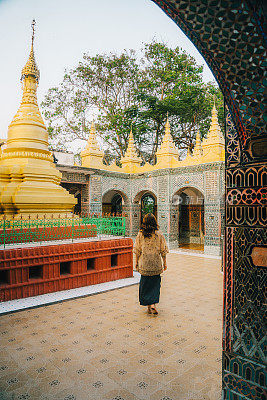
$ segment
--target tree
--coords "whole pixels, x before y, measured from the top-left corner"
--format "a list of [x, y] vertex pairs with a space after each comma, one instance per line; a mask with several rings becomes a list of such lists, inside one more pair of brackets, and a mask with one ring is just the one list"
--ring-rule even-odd
[[180, 92], [174, 102], [171, 100], [169, 104], [170, 120], [171, 129], [174, 141], [177, 147], [178, 147], [184, 155], [188, 148], [191, 152], [195, 143], [196, 134], [199, 129], [202, 139], [209, 130], [211, 119], [211, 112], [215, 101], [216, 106], [219, 111], [218, 116], [222, 125], [224, 116], [223, 105], [223, 96], [219, 89], [214, 86], [215, 85], [201, 83], [195, 86], [191, 86], [189, 85]]
[[62, 143], [66, 142], [66, 138], [70, 141], [77, 139], [86, 140], [90, 129], [90, 121], [94, 112], [97, 112], [97, 128], [106, 145], [114, 151], [120, 156], [124, 153], [131, 124], [131, 122], [124, 111], [130, 108], [135, 104], [134, 94], [136, 89], [139, 74], [134, 51], [125, 51], [119, 55], [114, 54], [90, 56], [85, 54], [83, 57], [83, 62], [80, 62], [77, 68], [65, 74], [63, 81], [58, 88], [53, 88], [49, 90], [42, 104], [45, 118], [49, 121], [49, 130], [50, 138]]
[[45, 117], [48, 121], [50, 137], [54, 145], [66, 143], [66, 147], [74, 139], [87, 139], [93, 112], [97, 115], [96, 127], [106, 150], [106, 160], [110, 161], [112, 157], [120, 158], [127, 148], [129, 132], [132, 127], [139, 154], [145, 161], [155, 162], [155, 155], [164, 133], [164, 126], [168, 112], [173, 138], [179, 149], [183, 150], [188, 147], [192, 150], [197, 129], [201, 131], [202, 135], [207, 131], [210, 118], [214, 94], [219, 108], [219, 118], [222, 123], [223, 102], [221, 92], [212, 83], [204, 84], [202, 80], [202, 66], [197, 65], [195, 60], [179, 48], [171, 49], [166, 44], [154, 42], [144, 45], [139, 60], [134, 50], [124, 51], [120, 54], [99, 54], [94, 57], [84, 54], [83, 61], [79, 63], [78, 67], [65, 74], [63, 81], [58, 87], [49, 90], [42, 105]]
[[178, 48], [172, 49], [162, 43], [153, 42], [144, 46], [144, 69], [142, 73], [143, 78], [139, 86], [139, 113], [141, 118], [143, 118], [150, 127], [151, 134], [153, 138], [150, 156], [150, 161], [154, 162], [157, 149], [164, 134], [164, 129], [166, 118], [168, 112], [171, 130], [174, 141], [180, 150], [184, 150], [188, 148], [193, 149], [197, 129], [201, 129], [202, 137], [210, 119], [214, 95], [219, 98], [222, 97], [221, 93], [213, 84], [204, 84], [202, 80], [202, 66], [197, 65], [194, 59]]

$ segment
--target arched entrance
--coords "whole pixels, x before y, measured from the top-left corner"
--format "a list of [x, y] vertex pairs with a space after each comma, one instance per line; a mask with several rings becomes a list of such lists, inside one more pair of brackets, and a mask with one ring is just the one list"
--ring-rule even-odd
[[[208, 63], [217, 80], [224, 95], [228, 110], [226, 114], [226, 180], [231, 183], [226, 185], [225, 242], [224, 267], [224, 314], [223, 337], [223, 399], [228, 400], [254, 399], [260, 400], [266, 398], [266, 386], [263, 378], [265, 371], [265, 360], [262, 348], [265, 336], [264, 316], [263, 312], [266, 269], [266, 223], [263, 211], [267, 199], [260, 194], [263, 189], [263, 183], [260, 179], [262, 165], [267, 161], [267, 146], [265, 109], [263, 105], [265, 86], [266, 37], [265, 33], [266, 17], [266, 8], [262, 0], [219, 1], [207, 0], [153, 0], [184, 32], [192, 41]], [[250, 185], [247, 173], [252, 168], [256, 178]], [[265, 261], [252, 255], [255, 251], [265, 253]], [[247, 374], [247, 366], [251, 373]], [[255, 196], [252, 204], [252, 195]]]
[[202, 193], [196, 188], [188, 187], [179, 190], [174, 196], [174, 202], [178, 204], [177, 210], [178, 214], [178, 243], [179, 247], [192, 249], [199, 250], [203, 251], [204, 249], [204, 203], [204, 197]]
[[112, 189], [104, 194], [102, 198], [102, 214], [105, 215], [109, 215], [118, 216], [122, 215], [125, 204], [127, 201], [126, 195], [119, 191], [115, 190]]
[[129, 200], [125, 193], [119, 190], [111, 189], [103, 194], [102, 199], [102, 216], [109, 215], [115, 217], [119, 217], [121, 216], [125, 218], [126, 235], [130, 235], [130, 211]]
[[139, 230], [144, 216], [148, 213], [153, 213], [157, 219], [157, 198], [155, 194], [151, 191], [147, 190], [143, 190], [136, 194], [133, 200], [132, 209], [132, 235], [136, 235]]
[[156, 201], [155, 197], [151, 194], [149, 193], [145, 193], [141, 198], [141, 221], [142, 221], [145, 215], [149, 213], [150, 213], [156, 216], [157, 218], [157, 210]]

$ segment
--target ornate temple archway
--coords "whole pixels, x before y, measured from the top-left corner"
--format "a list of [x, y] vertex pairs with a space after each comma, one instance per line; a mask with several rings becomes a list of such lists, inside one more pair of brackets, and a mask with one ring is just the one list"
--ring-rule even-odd
[[[263, 378], [265, 369], [263, 346], [265, 334], [264, 319], [264, 299], [263, 295], [266, 276], [266, 206], [266, 196], [263, 187], [267, 183], [261, 181], [260, 176], [263, 163], [266, 172], [267, 146], [265, 109], [263, 95], [265, 88], [266, 37], [264, 30], [266, 23], [266, 7], [262, 0], [216, 0], [152, 0], [179, 26], [195, 45], [210, 67], [224, 95], [227, 108], [226, 115], [226, 177], [224, 285], [223, 368], [223, 400], [242, 400], [246, 399], [263, 400], [266, 396], [266, 383]], [[248, 175], [246, 171], [254, 169], [253, 175]], [[264, 254], [263, 257], [252, 256], [256, 254]]]
[[128, 204], [129, 202], [127, 196], [122, 192], [118, 190], [112, 189], [103, 194], [102, 199], [102, 212], [104, 215], [109, 214], [115, 216], [117, 216], [122, 215], [125, 210], [125, 208]]
[[147, 190], [143, 190], [139, 192], [134, 196], [132, 208], [133, 212], [134, 223], [133, 224], [133, 234], [136, 234], [140, 228], [143, 218], [145, 214], [150, 213], [154, 214], [157, 219], [157, 198], [156, 194], [151, 191]]
[[130, 236], [130, 205], [129, 200], [126, 194], [122, 191], [115, 189], [108, 189], [102, 196], [102, 215], [111, 215], [116, 217], [121, 216], [125, 217], [126, 234]]
[[177, 231], [178, 239], [178, 246], [182, 248], [187, 248], [204, 251], [204, 237], [205, 233], [204, 212], [204, 195], [197, 189], [193, 187], [186, 187], [180, 189], [174, 194], [173, 198], [173, 202], [176, 206], [178, 217], [178, 227]]
[[145, 215], [149, 213], [153, 214], [156, 218], [157, 216], [157, 210], [156, 199], [153, 195], [149, 193], [146, 193], [142, 196], [141, 201], [141, 221], [142, 221]]

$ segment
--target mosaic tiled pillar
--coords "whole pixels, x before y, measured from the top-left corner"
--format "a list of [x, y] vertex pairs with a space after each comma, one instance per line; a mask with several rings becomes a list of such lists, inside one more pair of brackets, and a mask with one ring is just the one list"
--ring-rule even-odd
[[141, 207], [139, 203], [137, 204], [132, 204], [131, 207], [132, 213], [131, 211], [132, 219], [132, 225], [131, 236], [136, 236], [140, 228], [141, 209]]
[[220, 171], [216, 169], [205, 171], [204, 179], [205, 179], [204, 209], [205, 232], [204, 243], [204, 252], [208, 254], [221, 255], [221, 219], [220, 214], [221, 210], [220, 205], [221, 207], [220, 199], [221, 195], [220, 186]]
[[170, 239], [170, 214], [169, 191], [169, 174], [164, 174], [166, 175], [161, 175], [158, 177], [157, 184], [158, 188], [157, 189], [158, 194], [157, 201], [157, 217], [160, 230], [161, 230], [165, 237], [168, 243], [169, 243]]
[[221, 239], [220, 216], [219, 218], [220, 211], [220, 207], [218, 203], [209, 201], [210, 202], [205, 202], [204, 207], [205, 234], [204, 239], [204, 251], [206, 254], [221, 255]]
[[87, 177], [88, 181], [87, 181], [86, 185], [83, 185], [81, 191], [81, 214], [82, 216], [86, 216], [89, 214], [90, 196], [90, 184], [89, 177]]
[[167, 242], [169, 243], [170, 239], [170, 205], [162, 204], [158, 204], [157, 211], [158, 216], [158, 220], [159, 228], [164, 235]]
[[92, 214], [102, 214], [102, 177], [100, 176], [91, 176], [90, 181], [90, 196], [89, 213]]
[[170, 207], [170, 227], [169, 240], [169, 244], [170, 248], [177, 248], [178, 246], [178, 242], [179, 222], [179, 204], [171, 204]]
[[125, 232], [126, 236], [131, 236], [131, 208], [129, 203], [122, 205], [122, 213], [125, 218], [126, 230]]

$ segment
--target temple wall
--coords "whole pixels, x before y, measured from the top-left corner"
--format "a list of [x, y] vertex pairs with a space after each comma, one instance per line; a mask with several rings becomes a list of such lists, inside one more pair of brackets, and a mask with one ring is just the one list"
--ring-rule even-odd
[[[179, 240], [179, 196], [177, 201], [177, 195], [186, 188], [194, 204], [201, 204], [204, 197], [204, 226], [205, 232], [204, 239], [198, 236], [191, 235], [190, 243], [199, 243], [204, 240], [204, 253], [219, 255], [223, 229], [224, 183], [224, 162], [216, 162], [198, 165], [176, 168], [168, 168], [140, 174], [132, 174], [112, 172], [96, 169], [80, 167], [73, 167], [71, 172], [63, 173], [64, 180], [68, 179], [73, 182], [87, 183], [82, 188], [82, 214], [102, 213], [102, 202], [103, 196], [111, 191], [118, 193], [122, 196], [122, 211], [126, 218], [126, 234], [133, 237], [138, 233], [140, 227], [141, 213], [141, 198], [143, 194], [148, 193], [155, 197], [158, 223], [171, 248], [177, 248]], [[60, 171], [64, 170], [64, 166], [57, 166]]]

